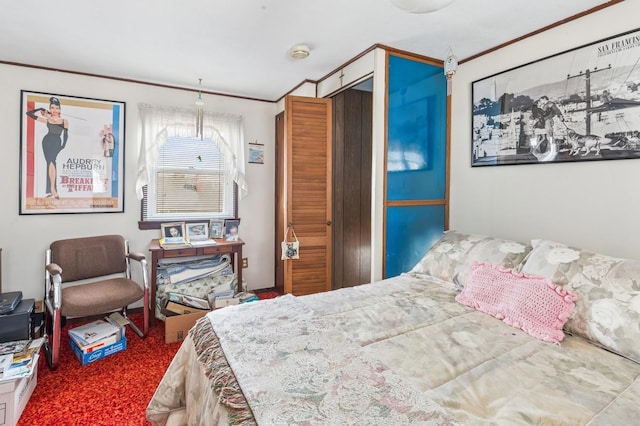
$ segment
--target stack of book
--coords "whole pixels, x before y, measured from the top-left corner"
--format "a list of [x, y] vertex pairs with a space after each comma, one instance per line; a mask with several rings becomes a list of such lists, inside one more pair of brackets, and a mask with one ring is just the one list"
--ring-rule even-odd
[[8, 381], [31, 376], [36, 368], [38, 360], [40, 348], [44, 342], [44, 338], [37, 338], [39, 339], [17, 341], [0, 343], [0, 382]]
[[89, 323], [69, 330], [70, 344], [76, 355], [83, 365], [96, 361], [110, 355], [126, 349], [125, 326], [129, 321], [118, 313], [114, 313], [102, 320], [97, 320]]

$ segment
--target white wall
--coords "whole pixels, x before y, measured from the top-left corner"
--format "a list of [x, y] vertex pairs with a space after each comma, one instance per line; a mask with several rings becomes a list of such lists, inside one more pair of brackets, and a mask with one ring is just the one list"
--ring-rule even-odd
[[525, 241], [532, 238], [545, 238], [616, 256], [640, 258], [640, 192], [637, 187], [640, 180], [640, 160], [626, 160], [471, 168], [471, 82], [538, 59], [637, 28], [640, 5], [639, 1], [626, 1], [461, 65], [453, 83], [451, 146], [451, 205], [450, 228], [465, 231], [498, 236]]
[[[2, 250], [2, 292], [22, 290], [25, 298], [42, 299], [44, 291], [44, 253], [49, 244], [56, 239], [111, 233], [119, 233], [130, 239], [131, 249], [150, 255], [148, 251], [149, 241], [159, 236], [159, 230], [140, 231], [137, 224], [140, 219], [140, 204], [135, 195], [135, 182], [138, 146], [137, 133], [137, 103], [142, 102], [153, 104], [192, 107], [195, 97], [193, 92], [70, 74], [0, 64], [0, 115], [2, 122], [0, 173], [2, 180], [0, 187], [0, 228], [0, 246]], [[20, 103], [21, 89], [63, 95], [122, 101], [126, 103], [125, 166], [125, 212], [104, 214], [19, 215]], [[243, 271], [249, 289], [272, 287], [274, 282], [274, 128], [275, 103], [205, 95], [206, 109], [216, 112], [242, 114], [244, 123], [245, 144], [255, 141], [265, 144], [265, 165], [245, 164], [249, 194], [239, 202], [240, 234], [245, 242], [243, 256], [249, 258], [249, 267]]]
[[[195, 96], [191, 92], [98, 78], [0, 64], [0, 115], [3, 119], [0, 198], [0, 211], [2, 259], [2, 291], [22, 290], [26, 297], [42, 299], [44, 251], [50, 242], [61, 238], [109, 233], [121, 233], [131, 240], [132, 249], [148, 254], [149, 240], [158, 236], [160, 231], [139, 231], [137, 223], [140, 218], [140, 206], [134, 191], [137, 154], [137, 102], [191, 107]], [[471, 168], [471, 82], [522, 64], [636, 28], [640, 2], [626, 1], [461, 65], [454, 79], [452, 104], [451, 157], [451, 201], [450, 228], [517, 239], [547, 238], [614, 255], [639, 258], [640, 202], [636, 182], [640, 182], [640, 160], [598, 161], [594, 162]], [[125, 178], [125, 213], [19, 216], [20, 93], [21, 89], [126, 102]], [[250, 194], [238, 203], [242, 237], [245, 241], [244, 256], [249, 258], [249, 267], [243, 272], [250, 289], [273, 287], [274, 263], [274, 116], [281, 108], [272, 103], [205, 95], [206, 108], [212, 111], [241, 114], [244, 118], [246, 143], [256, 140], [265, 144], [265, 165], [245, 164]], [[313, 95], [302, 90], [298, 95]]]

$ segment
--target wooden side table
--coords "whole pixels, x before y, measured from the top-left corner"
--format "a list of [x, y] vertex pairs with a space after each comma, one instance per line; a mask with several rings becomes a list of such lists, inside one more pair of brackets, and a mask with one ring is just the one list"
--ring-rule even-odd
[[238, 288], [239, 293], [243, 291], [242, 284], [242, 247], [245, 243], [240, 239], [237, 241], [227, 241], [223, 239], [216, 239], [216, 244], [212, 245], [175, 249], [165, 249], [160, 246], [158, 239], [153, 239], [150, 244], [149, 250], [152, 256], [150, 268], [150, 285], [151, 289], [150, 296], [150, 326], [155, 327], [155, 321], [157, 278], [157, 267], [159, 259], [166, 258], [174, 258], [194, 256], [199, 256], [215, 254], [231, 254], [232, 260], [231, 264], [233, 269], [237, 276]]

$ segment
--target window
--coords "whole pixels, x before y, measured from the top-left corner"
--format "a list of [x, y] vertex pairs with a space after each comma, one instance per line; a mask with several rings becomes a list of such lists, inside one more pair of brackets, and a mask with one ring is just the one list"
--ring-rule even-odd
[[148, 185], [146, 196], [143, 201], [144, 211], [143, 219], [149, 221], [163, 221], [235, 217], [233, 182], [225, 168], [224, 156], [213, 141], [184, 137], [170, 137], [161, 148], [156, 164], [152, 166], [152, 178]]
[[138, 176], [136, 191], [138, 198], [142, 200], [142, 229], [152, 228], [160, 222], [237, 217], [237, 198], [247, 192], [244, 174], [244, 147], [241, 116], [205, 113], [201, 136], [196, 137], [195, 110], [157, 107], [141, 104], [139, 108], [140, 116], [140, 151]]

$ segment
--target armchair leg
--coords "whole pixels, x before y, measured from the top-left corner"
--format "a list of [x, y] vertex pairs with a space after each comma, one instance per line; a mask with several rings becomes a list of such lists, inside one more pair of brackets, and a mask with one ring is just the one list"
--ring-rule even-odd
[[126, 307], [123, 311], [124, 316], [129, 320], [129, 325], [139, 337], [145, 338], [149, 332], [149, 319], [150, 315], [149, 306], [149, 291], [146, 287], [144, 291], [143, 304], [143, 319], [142, 330], [130, 320], [127, 316], [127, 312]]
[[142, 331], [128, 316], [126, 306], [122, 311], [123, 316], [128, 320], [128, 324], [130, 327], [139, 337], [144, 338], [148, 335], [149, 328], [148, 325], [148, 317], [146, 313], [143, 318], [143, 327]]
[[143, 338], [147, 335], [143, 333], [137, 325], [130, 321], [128, 325], [129, 325], [134, 332], [139, 336]]
[[47, 309], [45, 312], [45, 339], [44, 346], [48, 367], [52, 370], [56, 370], [59, 363], [61, 332], [61, 315], [55, 311], [51, 314]]
[[[150, 318], [150, 298], [149, 289], [145, 287], [144, 294], [144, 298], [143, 305], [144, 303], [143, 312], [143, 331], [145, 336], [147, 336], [149, 332], [150, 321], [149, 316]], [[155, 313], [152, 314], [155, 315]]]

